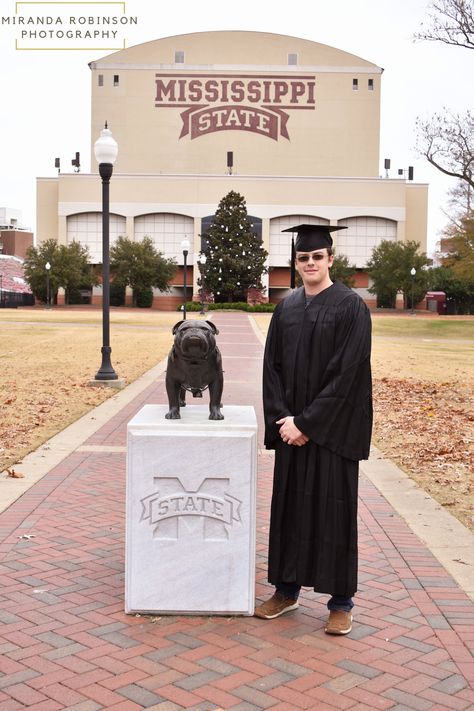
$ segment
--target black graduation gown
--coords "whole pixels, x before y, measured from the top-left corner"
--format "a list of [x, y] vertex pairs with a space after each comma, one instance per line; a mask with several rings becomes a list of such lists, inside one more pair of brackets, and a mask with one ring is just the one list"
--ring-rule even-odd
[[[278, 305], [272, 318], [265, 348], [263, 382], [265, 425], [265, 447], [275, 450], [275, 462], [270, 530], [268, 579], [272, 583], [293, 582], [325, 593], [352, 596], [357, 589], [357, 510], [358, 460], [368, 458], [372, 424], [372, 404], [370, 363], [371, 327], [369, 311], [360, 297], [341, 283], [336, 282], [313, 298], [307, 308], [304, 287], [295, 291]], [[296, 426], [311, 439], [302, 447], [282, 443], [276, 421], [287, 415], [293, 415]]]

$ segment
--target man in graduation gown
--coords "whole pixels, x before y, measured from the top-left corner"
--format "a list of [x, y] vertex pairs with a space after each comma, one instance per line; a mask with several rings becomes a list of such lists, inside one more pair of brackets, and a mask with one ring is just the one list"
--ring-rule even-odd
[[371, 327], [369, 311], [360, 297], [344, 284], [330, 280], [330, 270], [333, 260], [331, 231], [342, 228], [310, 225], [301, 225], [284, 231], [297, 232], [292, 261], [304, 284], [277, 305], [269, 328], [264, 357], [263, 390], [265, 422], [265, 447], [276, 450], [270, 527], [268, 580], [276, 587], [274, 596], [255, 609], [256, 616], [271, 619], [298, 607], [298, 594], [302, 586], [313, 588], [316, 592], [329, 594], [329, 617], [325, 630], [329, 634], [346, 634], [351, 631], [353, 598], [357, 588], [357, 519], [358, 461], [368, 458], [372, 424], [371, 372], [370, 367]]

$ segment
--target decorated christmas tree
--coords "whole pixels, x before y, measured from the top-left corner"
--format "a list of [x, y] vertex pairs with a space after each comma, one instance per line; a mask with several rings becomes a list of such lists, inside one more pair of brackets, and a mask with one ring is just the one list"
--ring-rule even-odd
[[253, 230], [247, 212], [245, 199], [238, 193], [230, 191], [220, 202], [210, 227], [203, 235], [203, 252], [206, 258], [205, 263], [199, 262], [201, 274], [199, 284], [204, 292], [213, 292], [215, 302], [227, 302], [246, 301], [248, 288], [263, 289], [261, 278], [268, 270], [264, 265], [268, 255], [259, 238]]

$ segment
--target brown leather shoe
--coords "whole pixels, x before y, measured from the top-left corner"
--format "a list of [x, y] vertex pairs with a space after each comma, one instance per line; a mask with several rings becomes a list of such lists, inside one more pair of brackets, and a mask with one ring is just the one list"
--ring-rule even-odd
[[290, 598], [286, 598], [281, 592], [275, 592], [273, 596], [255, 609], [255, 616], [266, 619], [273, 619], [285, 613], [298, 608], [299, 604], [297, 600]]
[[344, 635], [349, 633], [352, 629], [352, 622], [353, 618], [351, 613], [343, 610], [331, 610], [329, 616], [325, 629], [326, 634], [339, 635]]

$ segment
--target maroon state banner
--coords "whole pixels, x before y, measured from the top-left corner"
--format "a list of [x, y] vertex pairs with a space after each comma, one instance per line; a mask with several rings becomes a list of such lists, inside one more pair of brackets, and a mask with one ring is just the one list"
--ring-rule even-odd
[[240, 130], [253, 132], [275, 140], [281, 138], [290, 139], [287, 127], [289, 116], [288, 111], [300, 109], [315, 110], [315, 76], [307, 75], [265, 75], [261, 76], [251, 75], [209, 74], [195, 75], [163, 73], [155, 75], [155, 107], [159, 109], [168, 108], [186, 108], [181, 113], [182, 127], [179, 139], [189, 135], [191, 140], [210, 133], [228, 130]]
[[191, 140], [209, 133], [226, 130], [243, 130], [258, 133], [278, 141], [279, 134], [289, 140], [289, 136], [286, 126], [289, 115], [280, 109], [269, 110], [250, 107], [236, 107], [229, 105], [211, 108], [203, 107], [192, 108], [181, 113], [183, 124], [180, 139], [190, 133]]

